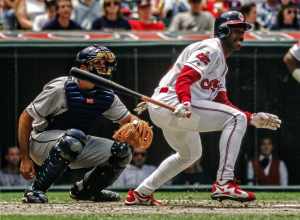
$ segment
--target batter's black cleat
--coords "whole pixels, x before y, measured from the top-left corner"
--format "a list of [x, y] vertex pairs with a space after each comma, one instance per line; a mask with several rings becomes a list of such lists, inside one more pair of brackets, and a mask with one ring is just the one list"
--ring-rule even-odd
[[23, 199], [22, 197], [22, 202], [25, 203], [48, 203], [48, 199], [46, 194], [45, 193], [45, 192], [34, 190], [28, 190], [26, 191], [25, 191]]
[[90, 193], [85, 190], [79, 190], [77, 184], [74, 184], [71, 189], [70, 192], [70, 197], [75, 200], [81, 200], [99, 202], [111, 202], [120, 201], [121, 199], [119, 194], [115, 192], [107, 190], [103, 190], [96, 192]]

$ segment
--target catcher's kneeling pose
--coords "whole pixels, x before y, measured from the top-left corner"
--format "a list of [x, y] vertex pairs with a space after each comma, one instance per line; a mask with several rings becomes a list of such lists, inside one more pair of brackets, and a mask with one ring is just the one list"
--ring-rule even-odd
[[[80, 181], [74, 183], [70, 191], [70, 195], [73, 199], [80, 200], [103, 201], [116, 201], [120, 199], [119, 194], [104, 189], [113, 183], [131, 160], [131, 152], [130, 145], [134, 147], [148, 147], [152, 140], [152, 131], [148, 124], [130, 113], [114, 92], [108, 89], [100, 88], [87, 81], [79, 80], [70, 76], [56, 78], [45, 85], [42, 91], [28, 106], [22, 113], [19, 120], [18, 133], [18, 140], [21, 153], [21, 160], [20, 171], [26, 179], [34, 179], [31, 190], [25, 192], [23, 201], [29, 203], [46, 203], [48, 199], [45, 193], [54, 181], [65, 171], [68, 166], [72, 169], [91, 168]], [[94, 45], [83, 49], [77, 55], [76, 60], [80, 68], [105, 77], [110, 77], [116, 66], [116, 57], [108, 48]], [[97, 118], [102, 116], [127, 127], [121, 127], [114, 136], [115, 140], [106, 139], [89, 135], [91, 125]], [[39, 169], [35, 170], [34, 163], [38, 165]], [[130, 126], [137, 129], [132, 132]]]

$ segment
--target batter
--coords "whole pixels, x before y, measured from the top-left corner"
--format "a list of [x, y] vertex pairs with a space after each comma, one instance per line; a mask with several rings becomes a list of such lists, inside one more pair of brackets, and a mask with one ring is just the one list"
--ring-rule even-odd
[[161, 107], [150, 105], [148, 111], [153, 122], [162, 129], [164, 136], [168, 143], [176, 152], [164, 160], [157, 169], [134, 190], [130, 190], [125, 201], [125, 205], [161, 205], [160, 201], [154, 199], [152, 193], [162, 185], [198, 160], [202, 154], [202, 146], [199, 132], [222, 131], [219, 145], [220, 153], [220, 159], [216, 182], [212, 185], [212, 199], [229, 199], [241, 201], [250, 201], [255, 199], [255, 194], [241, 189], [234, 179], [234, 169], [240, 146], [248, 123], [258, 128], [266, 128], [274, 130], [280, 127], [281, 120], [275, 115], [262, 112], [257, 113], [245, 112], [237, 108], [229, 101], [226, 90], [226, 83], [225, 79], [228, 68], [225, 59], [230, 56], [233, 51], [240, 49], [244, 36], [245, 31], [250, 30], [251, 25], [246, 22], [242, 14], [236, 11], [229, 11], [222, 14], [215, 22], [214, 38], [192, 44], [184, 49], [171, 69], [161, 80], [152, 97], [153, 98], [177, 106], [173, 113]]

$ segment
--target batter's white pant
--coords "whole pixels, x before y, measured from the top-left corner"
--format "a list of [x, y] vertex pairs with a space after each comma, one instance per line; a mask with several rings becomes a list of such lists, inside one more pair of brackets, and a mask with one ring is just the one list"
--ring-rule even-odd
[[199, 132], [222, 131], [219, 145], [220, 155], [219, 168], [217, 174], [217, 180], [232, 180], [234, 177], [234, 167], [239, 153], [241, 142], [247, 127], [247, 119], [245, 114], [238, 110], [226, 105], [211, 101], [201, 100], [192, 102], [192, 116], [188, 119], [179, 118], [173, 115], [170, 111], [160, 107], [154, 106], [149, 106], [148, 108], [151, 119], [155, 124], [162, 129], [164, 136], [168, 143], [176, 152], [176, 153], [166, 158], [154, 172], [140, 184], [136, 190], [140, 193], [147, 195], [151, 194], [162, 185], [182, 171], [193, 164], [197, 160], [202, 156], [202, 146]]

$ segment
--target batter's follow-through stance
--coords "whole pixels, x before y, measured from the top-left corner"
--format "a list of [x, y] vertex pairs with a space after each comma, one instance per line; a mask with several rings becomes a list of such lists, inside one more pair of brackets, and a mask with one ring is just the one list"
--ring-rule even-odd
[[[23, 201], [29, 203], [44, 203], [48, 201], [45, 193], [51, 185], [65, 170], [68, 166], [72, 169], [85, 168], [92, 168], [84, 176], [82, 180], [75, 183], [71, 189], [70, 194], [73, 199], [80, 200], [105, 201], [116, 201], [120, 199], [119, 194], [103, 189], [112, 184], [131, 160], [131, 150], [129, 144], [140, 143], [142, 142], [120, 142], [89, 135], [91, 124], [101, 115], [124, 126], [132, 124], [134, 128], [144, 125], [135, 134], [141, 133], [142, 141], [146, 141], [153, 133], [148, 136], [147, 123], [139, 119], [130, 113], [115, 93], [111, 90], [97, 87], [92, 83], [69, 76], [57, 78], [45, 85], [42, 91], [28, 106], [22, 113], [19, 120], [18, 133], [18, 142], [21, 152], [21, 160], [20, 171], [26, 179], [34, 178], [32, 189], [25, 192]], [[110, 50], [105, 47], [94, 45], [83, 49], [77, 54], [76, 61], [81, 69], [109, 78], [116, 67], [116, 57]], [[35, 170], [34, 163], [38, 165], [39, 169]]]
[[222, 131], [219, 144], [220, 158], [216, 181], [212, 187], [212, 199], [229, 199], [241, 201], [250, 201], [255, 199], [255, 194], [241, 189], [234, 179], [234, 167], [239, 153], [241, 142], [248, 124], [260, 128], [265, 128], [275, 130], [280, 127], [281, 121], [276, 115], [262, 112], [256, 113], [244, 112], [233, 105], [227, 97], [225, 79], [227, 72], [226, 58], [230, 56], [233, 51], [240, 49], [245, 32], [252, 27], [246, 22], [242, 14], [236, 11], [229, 11], [224, 13], [215, 21], [214, 38], [191, 44], [182, 51], [174, 65], [161, 80], [152, 97], [152, 98], [177, 106], [173, 113], [163, 108], [151, 104], [147, 107], [153, 122], [162, 129], [164, 136], [168, 143], [176, 152], [164, 160], [157, 169], [134, 190], [129, 191], [125, 201], [125, 205], [137, 205], [141, 204], [160, 205], [159, 201], [155, 200], [152, 193], [163, 184], [188, 167], [201, 157], [202, 147], [199, 132]]

